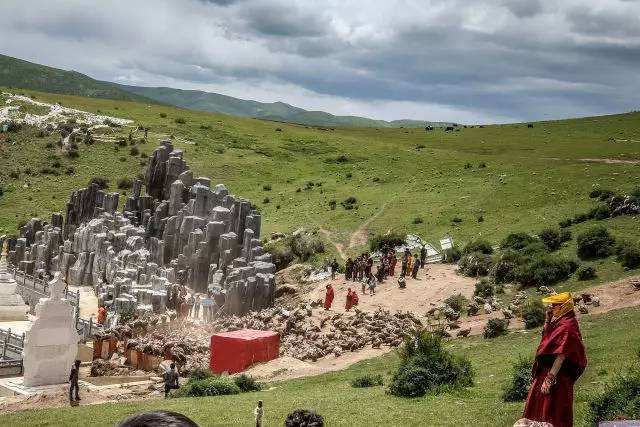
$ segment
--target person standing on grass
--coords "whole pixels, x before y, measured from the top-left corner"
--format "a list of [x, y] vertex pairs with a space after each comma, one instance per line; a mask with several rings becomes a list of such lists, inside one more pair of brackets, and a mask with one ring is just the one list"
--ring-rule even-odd
[[330, 283], [326, 285], [326, 290], [324, 303], [324, 307], [325, 311], [327, 311], [331, 308], [334, 297], [334, 290], [331, 284]]
[[532, 372], [533, 379], [526, 402], [523, 417], [533, 421], [541, 421], [550, 423], [555, 427], [573, 427], [573, 406], [574, 384], [584, 371], [587, 364], [585, 349], [574, 310], [573, 298], [568, 291], [541, 299], [544, 304], [549, 304], [541, 340], [536, 352], [536, 356]]
[[164, 373], [165, 393], [165, 398], [168, 398], [169, 393], [171, 389], [179, 389], [179, 375], [175, 368], [176, 368], [175, 363], [171, 363], [170, 367], [171, 368]]
[[264, 413], [263, 405], [263, 401], [259, 400], [255, 409], [254, 412], [256, 423], [256, 427], [262, 427], [262, 420]]
[[79, 393], [79, 369], [81, 362], [80, 360], [75, 360], [74, 364], [72, 367], [69, 378], [70, 387], [69, 390], [69, 399], [70, 403], [76, 402], [80, 400]]

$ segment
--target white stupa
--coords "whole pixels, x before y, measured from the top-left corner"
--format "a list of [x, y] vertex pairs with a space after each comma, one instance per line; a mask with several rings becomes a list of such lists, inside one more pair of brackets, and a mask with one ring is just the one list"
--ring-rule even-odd
[[26, 320], [26, 315], [29, 310], [29, 306], [25, 305], [23, 298], [16, 291], [17, 284], [8, 270], [6, 258], [7, 252], [7, 243], [5, 240], [3, 247], [2, 253], [0, 257], [0, 321], [21, 321]]
[[58, 271], [49, 283], [51, 298], [41, 298], [35, 309], [36, 317], [26, 334], [23, 352], [24, 385], [28, 387], [63, 383], [67, 382], [70, 368], [77, 356], [79, 336], [75, 326], [74, 309], [72, 305], [62, 297], [66, 284]]

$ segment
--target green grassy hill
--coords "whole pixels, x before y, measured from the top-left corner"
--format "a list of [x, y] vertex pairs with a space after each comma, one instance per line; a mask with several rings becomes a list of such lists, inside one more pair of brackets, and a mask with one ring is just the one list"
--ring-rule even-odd
[[147, 98], [120, 89], [110, 83], [96, 80], [75, 71], [66, 71], [33, 63], [4, 55], [0, 55], [0, 86], [37, 90], [63, 94], [119, 100], [130, 100], [148, 102]]
[[[6, 425], [28, 427], [51, 425], [80, 426], [89, 418], [94, 426], [112, 426], [131, 414], [152, 410], [170, 410], [185, 414], [202, 426], [251, 425], [254, 406], [258, 400], [263, 400], [265, 408], [265, 425], [281, 425], [287, 414], [297, 408], [312, 408], [325, 417], [326, 425], [355, 426], [485, 426], [489, 427], [510, 426], [521, 416], [524, 406], [522, 402], [504, 403], [501, 398], [502, 388], [509, 380], [512, 364], [521, 356], [532, 356], [539, 341], [539, 330], [514, 332], [506, 336], [488, 340], [478, 337], [451, 341], [446, 348], [457, 354], [468, 356], [475, 372], [475, 386], [456, 392], [410, 399], [386, 395], [384, 386], [368, 388], [352, 388], [349, 383], [355, 377], [369, 373], [381, 373], [387, 383], [398, 361], [397, 355], [393, 354], [361, 362], [345, 370], [308, 378], [279, 382], [264, 391], [230, 396], [140, 401], [20, 412], [3, 415]], [[586, 315], [581, 318], [580, 324], [590, 364], [576, 385], [574, 415], [575, 426], [588, 426], [588, 400], [590, 395], [603, 389], [603, 384], [613, 378], [634, 360], [640, 344], [640, 335], [629, 332], [627, 325], [640, 322], [640, 312], [636, 309], [624, 309], [601, 315]]]
[[124, 90], [167, 104], [189, 109], [228, 114], [238, 116], [256, 118], [275, 121], [322, 126], [391, 127], [424, 127], [425, 125], [442, 126], [446, 123], [410, 120], [383, 121], [354, 116], [338, 116], [320, 111], [309, 111], [281, 102], [265, 103], [249, 100], [245, 100], [219, 94], [193, 90], [185, 90], [162, 87], [143, 87], [118, 85]]
[[[175, 145], [182, 150], [196, 175], [210, 176], [214, 182], [224, 182], [233, 193], [251, 199], [263, 213], [264, 233], [294, 230], [299, 227], [326, 229], [332, 242], [343, 244], [347, 253], [361, 251], [360, 239], [351, 239], [354, 231], [363, 236], [390, 231], [419, 234], [435, 244], [443, 235], [451, 235], [458, 244], [480, 237], [495, 243], [514, 230], [534, 233], [595, 206], [588, 193], [596, 186], [626, 192], [640, 185], [640, 113], [635, 113], [580, 119], [534, 123], [533, 129], [521, 124], [469, 127], [450, 132], [417, 129], [333, 128], [286, 124], [179, 109], [167, 106], [30, 92], [40, 100], [59, 101], [68, 106], [135, 120], [134, 124], [149, 127], [149, 142], [138, 145], [141, 155], [130, 156], [130, 148], [103, 143], [80, 147], [79, 159], [67, 159], [56, 147], [57, 135], [39, 137], [37, 130], [28, 129], [0, 135], [0, 184], [4, 192], [0, 199], [0, 233], [15, 233], [17, 224], [33, 216], [48, 218], [53, 211], [63, 211], [71, 190], [85, 185], [93, 175], [108, 176], [112, 191], [117, 191], [117, 180], [142, 174], [146, 160], [160, 138], [174, 137]], [[616, 236], [640, 240], [639, 218], [624, 216], [602, 221]], [[610, 259], [596, 262], [602, 281], [628, 274]], [[358, 199], [354, 209], [348, 211], [339, 204], [350, 196]], [[593, 220], [571, 227], [574, 234], [598, 222]], [[563, 250], [575, 256], [575, 239]], [[127, 139], [131, 127], [118, 131]], [[338, 204], [334, 211], [329, 205], [334, 199]]]
[[407, 120], [384, 121], [354, 116], [338, 116], [320, 111], [309, 111], [280, 102], [266, 103], [241, 99], [219, 94], [194, 90], [185, 90], [162, 87], [137, 87], [96, 80], [83, 74], [73, 71], [67, 71], [33, 63], [0, 54], [0, 86], [19, 88], [88, 97], [166, 104], [182, 108], [276, 121], [323, 126], [396, 127], [424, 127], [425, 125], [442, 126], [448, 123]]

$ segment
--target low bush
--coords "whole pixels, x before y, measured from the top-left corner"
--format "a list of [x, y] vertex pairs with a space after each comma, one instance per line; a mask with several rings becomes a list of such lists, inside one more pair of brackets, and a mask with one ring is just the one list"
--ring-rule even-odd
[[205, 369], [197, 367], [190, 371], [189, 377], [189, 381], [194, 381], [201, 380], [207, 378], [214, 377], [215, 375], [209, 369]]
[[474, 372], [468, 359], [451, 354], [442, 347], [441, 337], [426, 331], [421, 331], [406, 339], [400, 351], [400, 365], [394, 374], [388, 389], [389, 393], [393, 395], [407, 397], [416, 397], [425, 395], [428, 391], [443, 391], [450, 388], [469, 386], [473, 385]]
[[357, 199], [355, 197], [351, 196], [349, 197], [340, 203], [343, 207], [345, 210], [349, 210], [354, 209], [357, 203]]
[[516, 281], [525, 287], [532, 286], [549, 286], [569, 278], [574, 273], [578, 266], [576, 261], [559, 256], [545, 255], [546, 256], [535, 257], [529, 262], [521, 266], [516, 273]]
[[365, 374], [355, 378], [350, 382], [351, 386], [357, 388], [361, 388], [377, 386], [383, 385], [383, 378], [381, 374]]
[[133, 184], [133, 182], [130, 178], [126, 177], [122, 178], [120, 178], [117, 182], [117, 188], [120, 189], [128, 189], [132, 188]]
[[264, 191], [270, 191], [272, 190], [272, 186], [269, 184], [264, 184], [266, 185], [262, 185], [264, 186], [262, 187]]
[[531, 359], [521, 357], [512, 365], [512, 372], [510, 382], [503, 387], [502, 399], [506, 402], [515, 402], [524, 400], [527, 397], [529, 389], [531, 385], [531, 373], [533, 364], [533, 360]]
[[583, 266], [585, 265], [581, 266], [577, 269], [576, 274], [579, 280], [583, 281], [588, 280], [590, 280], [596, 277], [596, 271], [594, 267], [592, 266]]
[[582, 259], [591, 259], [604, 258], [610, 256], [613, 252], [615, 241], [606, 228], [601, 226], [595, 226], [578, 235], [577, 240], [577, 254]]
[[509, 249], [519, 251], [532, 243], [536, 242], [536, 238], [526, 233], [520, 232], [516, 233], [512, 233], [505, 237], [500, 244], [500, 249], [504, 250]]
[[423, 223], [423, 219], [420, 217], [415, 217], [412, 221], [413, 224], [421, 224]]
[[286, 417], [284, 424], [285, 427], [324, 427], [324, 420], [322, 416], [311, 410], [296, 409]]
[[492, 260], [490, 255], [485, 254], [478, 252], [474, 252], [465, 255], [459, 260], [458, 265], [459, 272], [464, 275], [470, 277], [475, 277], [486, 276], [489, 272], [492, 266]]
[[463, 312], [466, 308], [469, 302], [469, 300], [463, 295], [460, 292], [459, 294], [451, 295], [442, 302], [447, 305], [457, 312]]
[[213, 396], [239, 394], [241, 390], [229, 376], [213, 376], [207, 378], [190, 380], [183, 386], [179, 389], [174, 391], [172, 394], [173, 397], [194, 397]]
[[288, 242], [288, 239], [282, 239], [276, 242], [268, 242], [265, 246], [265, 250], [272, 255], [272, 261], [276, 266], [276, 270], [280, 270], [285, 268], [291, 264], [295, 258], [295, 255], [292, 250]]
[[335, 199], [329, 202], [329, 206], [331, 210], [335, 210], [336, 208], [337, 203]]
[[461, 251], [456, 247], [452, 247], [443, 251], [443, 262], [446, 263], [455, 263], [459, 261], [462, 255]]
[[494, 286], [488, 279], [482, 279], [476, 283], [474, 291], [474, 296], [478, 296], [484, 298], [488, 298], [494, 295]]
[[179, 117], [175, 118], [175, 123], [180, 124], [184, 124], [186, 123], [186, 119], [182, 117]]
[[559, 226], [562, 228], [566, 228], [570, 227], [573, 223], [573, 219], [572, 218], [569, 218], [562, 220], [559, 222]]
[[405, 242], [405, 236], [399, 233], [393, 232], [383, 235], [377, 234], [369, 241], [371, 253], [381, 249], [386, 248], [392, 249], [397, 246], [403, 245]]
[[508, 249], [494, 257], [493, 265], [490, 274], [496, 284], [509, 283], [516, 280], [516, 274], [519, 267], [529, 260], [529, 259], [514, 249]]
[[548, 228], [541, 231], [538, 235], [539, 238], [549, 251], [557, 251], [562, 246], [563, 238], [567, 235], [563, 235], [560, 230], [555, 229], [551, 228]]
[[316, 236], [311, 234], [301, 233], [291, 237], [289, 240], [289, 245], [293, 253], [304, 262], [306, 261], [315, 254], [324, 252], [324, 244], [322, 240]]
[[90, 180], [88, 184], [88, 186], [90, 186], [94, 184], [98, 186], [98, 188], [104, 190], [104, 189], [108, 189], [109, 185], [108, 180], [106, 177], [98, 176], [93, 176]]
[[488, 320], [483, 331], [483, 337], [487, 339], [490, 338], [494, 338], [503, 335], [507, 334], [508, 328], [508, 320], [501, 318], [492, 318]]
[[589, 212], [589, 217], [598, 220], [603, 220], [609, 218], [611, 215], [611, 210], [608, 205], [604, 204], [600, 204]]
[[620, 262], [625, 269], [632, 269], [640, 267], [640, 248], [638, 244], [626, 241], [624, 241], [619, 243], [616, 247], [616, 257], [618, 262]]
[[545, 320], [545, 309], [543, 304], [539, 299], [535, 299], [527, 302], [522, 309], [522, 316], [524, 324], [526, 329], [530, 329], [538, 327], [543, 325]]
[[165, 113], [159, 113], [159, 117], [162, 118], [166, 118], [167, 116], [167, 114]]
[[262, 389], [262, 385], [256, 380], [252, 377], [245, 374], [241, 374], [241, 375], [234, 377], [233, 381], [238, 388], [239, 388], [241, 392], [248, 392], [259, 391]]
[[626, 372], [619, 375], [606, 385], [602, 393], [592, 396], [589, 400], [589, 417], [594, 426], [602, 421], [613, 420], [635, 420], [640, 419], [640, 368], [637, 364]]
[[265, 197], [263, 200], [263, 204], [267, 204], [270, 203], [270, 199], [269, 197]]
[[493, 249], [491, 245], [488, 241], [484, 240], [476, 240], [471, 242], [467, 243], [463, 249], [463, 254], [469, 254], [475, 252], [486, 254], [493, 254]]
[[132, 156], [136, 156], [140, 154], [139, 148], [136, 146], [131, 146], [129, 154]]

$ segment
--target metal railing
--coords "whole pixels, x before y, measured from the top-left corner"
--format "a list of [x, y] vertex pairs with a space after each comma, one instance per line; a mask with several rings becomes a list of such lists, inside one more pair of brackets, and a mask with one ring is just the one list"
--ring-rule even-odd
[[[28, 289], [29, 291], [37, 294], [44, 298], [49, 297], [50, 293], [47, 279], [41, 279], [25, 273], [16, 269], [12, 269], [12, 273], [18, 287], [23, 292]], [[64, 298], [71, 302], [75, 307], [79, 306], [79, 291], [73, 292], [65, 288], [64, 294]]]
[[0, 368], [9, 368], [20, 367], [22, 371], [22, 353], [24, 346], [25, 334], [18, 335], [11, 332], [11, 328], [7, 330], [0, 328]]

